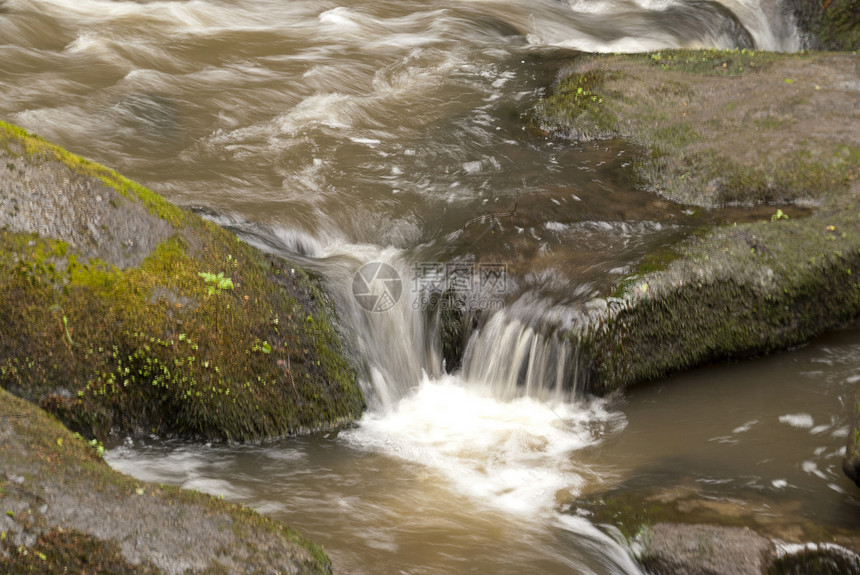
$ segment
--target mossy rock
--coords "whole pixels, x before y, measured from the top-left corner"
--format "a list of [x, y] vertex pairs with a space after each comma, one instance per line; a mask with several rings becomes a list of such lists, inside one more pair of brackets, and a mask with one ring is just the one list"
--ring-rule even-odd
[[562, 71], [552, 94], [536, 106], [533, 121], [545, 133], [579, 140], [610, 136], [631, 142], [641, 152], [635, 168], [641, 186], [677, 202], [714, 209], [724, 206], [772, 206], [771, 218], [698, 230], [693, 236], [644, 257], [641, 268], [621, 279], [615, 289], [589, 304], [588, 319], [569, 334], [582, 347], [589, 392], [603, 393], [715, 361], [753, 357], [801, 343], [822, 332], [849, 323], [860, 315], [860, 132], [851, 128], [860, 123], [860, 111], [856, 106], [856, 71], [860, 61], [855, 54], [779, 54], [742, 50], [670, 50], [637, 55], [580, 55]]
[[141, 433], [221, 440], [256, 440], [341, 424], [357, 417], [364, 408], [364, 399], [334, 323], [334, 313], [319, 287], [300, 268], [239, 241], [232, 233], [170, 204], [156, 194], [106, 168], [69, 153], [11, 125], [0, 123], [0, 322], [5, 331], [0, 343], [0, 386], [55, 413], [75, 431], [102, 438], [110, 432]]
[[856, 54], [834, 53], [779, 54], [748, 50], [667, 50], [645, 54], [623, 55], [581, 55], [562, 70], [551, 93], [536, 105], [532, 117], [533, 126], [541, 132], [578, 141], [617, 138], [630, 142], [640, 153], [634, 169], [643, 187], [676, 202], [706, 207], [747, 206], [765, 203], [820, 203], [845, 193], [860, 176], [860, 135], [853, 127], [860, 123], [860, 112], [853, 104], [857, 97], [857, 75], [860, 59]]
[[112, 470], [101, 458], [97, 450], [35, 405], [0, 390], [0, 572], [12, 574], [37, 573], [103, 573], [144, 575], [254, 573], [331, 574], [331, 564], [323, 549], [309, 542], [293, 530], [247, 508], [196, 492], [138, 481]]
[[750, 358], [802, 343], [823, 332], [849, 323], [860, 317], [860, 207], [857, 203], [821, 209], [809, 218], [765, 221], [718, 228], [692, 238], [675, 247], [676, 255], [663, 269], [626, 277], [621, 283], [621, 298], [607, 298], [606, 312], [585, 329], [574, 333], [588, 350], [591, 390], [602, 394], [638, 382], [654, 380], [677, 372], [716, 361]]

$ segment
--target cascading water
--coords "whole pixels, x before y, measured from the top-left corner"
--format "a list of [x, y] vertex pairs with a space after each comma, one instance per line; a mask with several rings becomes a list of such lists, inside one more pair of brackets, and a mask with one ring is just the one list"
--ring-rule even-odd
[[521, 395], [556, 401], [571, 400], [581, 389], [578, 384], [582, 374], [579, 363], [579, 348], [567, 336], [575, 328], [572, 319], [574, 313], [570, 308], [558, 306], [552, 307], [533, 301], [527, 295], [512, 304], [506, 309], [492, 316], [469, 341], [464, 360], [463, 377], [472, 386], [478, 385], [493, 391], [493, 395], [501, 399], [511, 399]]
[[[153, 479], [165, 478], [244, 499], [241, 483], [263, 482], [265, 494], [287, 483], [281, 498], [248, 499], [260, 508], [324, 534], [334, 530], [332, 524], [312, 527], [317, 515], [336, 523], [372, 517], [378, 523], [357, 528], [364, 557], [326, 545], [353, 572], [431, 572], [465, 571], [453, 539], [464, 539], [480, 565], [511, 571], [622, 573], [637, 571], [625, 550], [583, 518], [567, 512], [577, 495], [613, 472], [578, 460], [577, 454], [620, 432], [626, 418], [602, 401], [575, 397], [582, 384], [579, 352], [567, 337], [592, 294], [628, 269], [651, 248], [683, 235], [692, 223], [679, 207], [635, 190], [623, 176], [631, 154], [619, 143], [570, 147], [528, 136], [520, 120], [573, 49], [605, 52], [705, 46], [797, 50], [798, 36], [775, 0], [532, 0], [464, 2], [376, 1], [357, 3], [266, 0], [214, 1], [6, 0], [0, 4], [0, 115], [66, 147], [111, 166], [182, 205], [199, 208], [263, 248], [283, 254], [322, 277], [334, 298], [342, 325], [364, 367], [363, 381], [372, 408], [358, 427], [316, 449], [300, 442], [258, 449], [275, 474], [265, 481], [227, 464], [231, 479], [209, 480], [199, 474], [218, 453], [178, 447], [175, 470], [147, 476], [145, 451], [114, 451], [114, 464]], [[400, 282], [400, 294], [371, 312], [361, 302], [384, 292], [356, 292], [356, 274], [366, 264], [391, 266]], [[288, 460], [325, 475], [337, 465], [339, 485], [321, 493], [277, 465]], [[472, 288], [452, 291], [433, 277], [439, 271], [469, 270]], [[396, 516], [398, 537], [408, 539], [416, 508], [428, 517], [409, 545], [379, 527]], [[422, 549], [428, 530], [458, 533], [432, 555]], [[348, 490], [367, 481], [376, 467], [394, 470], [375, 492]], [[502, 269], [494, 284], [481, 285], [482, 272]], [[355, 477], [348, 462], [360, 459], [364, 475]], [[303, 500], [308, 508], [300, 520], [290, 511]], [[397, 488], [399, 477], [411, 477], [409, 494]], [[229, 451], [244, 462], [258, 451]], [[326, 501], [336, 514], [324, 515], [317, 502]], [[343, 461], [326, 459], [333, 449]]]

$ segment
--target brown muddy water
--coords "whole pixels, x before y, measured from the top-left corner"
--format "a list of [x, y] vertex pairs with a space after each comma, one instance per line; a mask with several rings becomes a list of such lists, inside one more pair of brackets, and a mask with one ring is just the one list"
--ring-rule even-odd
[[128, 441], [107, 455], [112, 467], [146, 480], [176, 484], [241, 502], [286, 521], [325, 546], [339, 571], [347, 573], [636, 573], [624, 548], [581, 514], [576, 498], [620, 486], [645, 493], [674, 492], [755, 517], [764, 530], [790, 529], [804, 522], [856, 531], [860, 526], [860, 501], [856, 487], [841, 471], [842, 448], [848, 432], [847, 407], [860, 380], [860, 330], [835, 332], [799, 349], [746, 363], [710, 367], [630, 390], [610, 403], [540, 403], [525, 399], [502, 403], [466, 391], [450, 379], [423, 382], [414, 397], [402, 401], [393, 414], [369, 414], [356, 429], [252, 446], [203, 446], [168, 442]]
[[[321, 276], [335, 299], [345, 332], [362, 360], [362, 380], [371, 408], [355, 429], [258, 445], [218, 446], [132, 441], [109, 452], [111, 465], [142, 478], [179, 484], [241, 501], [292, 524], [326, 547], [341, 573], [636, 573], [638, 569], [617, 535], [577, 511], [580, 498], [615, 486], [696, 488], [704, 497], [738, 499], [755, 492], [756, 502], [832, 525], [849, 524], [858, 500], [837, 467], [847, 427], [845, 405], [860, 377], [860, 338], [856, 331], [837, 334], [794, 352], [747, 364], [701, 370], [604, 400], [577, 398], [577, 350], [553, 335], [571, 327], [596, 294], [609, 289], [647, 253], [713, 221], [768, 217], [762, 213], [694, 211], [637, 190], [628, 174], [637, 152], [616, 141], [578, 147], [545, 139], [527, 130], [524, 118], [562, 63], [577, 51], [637, 51], [670, 47], [747, 47], [791, 51], [799, 47], [796, 31], [774, 0], [608, 0], [420, 1], [238, 0], [0, 0], [0, 117], [113, 168]], [[461, 305], [476, 319], [458, 371], [444, 370], [436, 298], [460, 270]]]

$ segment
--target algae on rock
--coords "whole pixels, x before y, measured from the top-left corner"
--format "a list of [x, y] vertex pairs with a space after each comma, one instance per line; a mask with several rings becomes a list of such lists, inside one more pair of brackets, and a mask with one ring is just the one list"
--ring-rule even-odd
[[[0, 286], [0, 322], [5, 330], [0, 346], [0, 386], [55, 413], [75, 431], [102, 438], [111, 431], [234, 440], [266, 438], [335, 425], [356, 418], [364, 408], [364, 400], [341, 339], [333, 325], [333, 311], [309, 277], [297, 267], [239, 241], [235, 236], [99, 165], [78, 157], [8, 124], [0, 123]], [[200, 273], [224, 274], [236, 288], [210, 294]]]

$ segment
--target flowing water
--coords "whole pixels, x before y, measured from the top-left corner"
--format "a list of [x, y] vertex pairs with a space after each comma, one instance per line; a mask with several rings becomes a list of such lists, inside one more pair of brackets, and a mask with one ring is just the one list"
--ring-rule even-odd
[[[609, 288], [650, 250], [682, 237], [703, 222], [751, 216], [739, 213], [695, 213], [635, 189], [626, 169], [637, 153], [618, 141], [572, 147], [526, 131], [523, 117], [573, 51], [637, 51], [670, 47], [745, 47], [790, 51], [799, 48], [797, 33], [775, 0], [472, 0], [334, 2], [327, 0], [190, 0], [186, 1], [0, 0], [0, 117], [118, 170], [169, 198], [237, 231], [244, 239], [294, 260], [322, 277], [336, 301], [343, 325], [363, 363], [361, 379], [372, 407], [356, 429], [257, 446], [207, 446], [132, 442], [110, 453], [111, 464], [142, 478], [173, 482], [240, 500], [291, 523], [326, 546], [340, 572], [636, 573], [627, 549], [577, 510], [577, 497], [640, 477], [671, 483], [690, 476], [712, 497], [730, 497], [735, 488], [809, 498], [813, 515], [852, 501], [835, 465], [846, 422], [831, 418], [857, 378], [858, 341], [822, 346], [742, 367], [699, 372], [609, 401], [579, 397], [578, 352], [556, 336], [578, 322], [596, 292]], [[441, 293], [452, 287], [465, 348], [454, 358], [439, 343]], [[792, 448], [773, 465], [761, 464], [786, 440]], [[796, 382], [797, 405], [786, 404], [785, 380]], [[822, 359], [820, 376], [793, 367]]]

